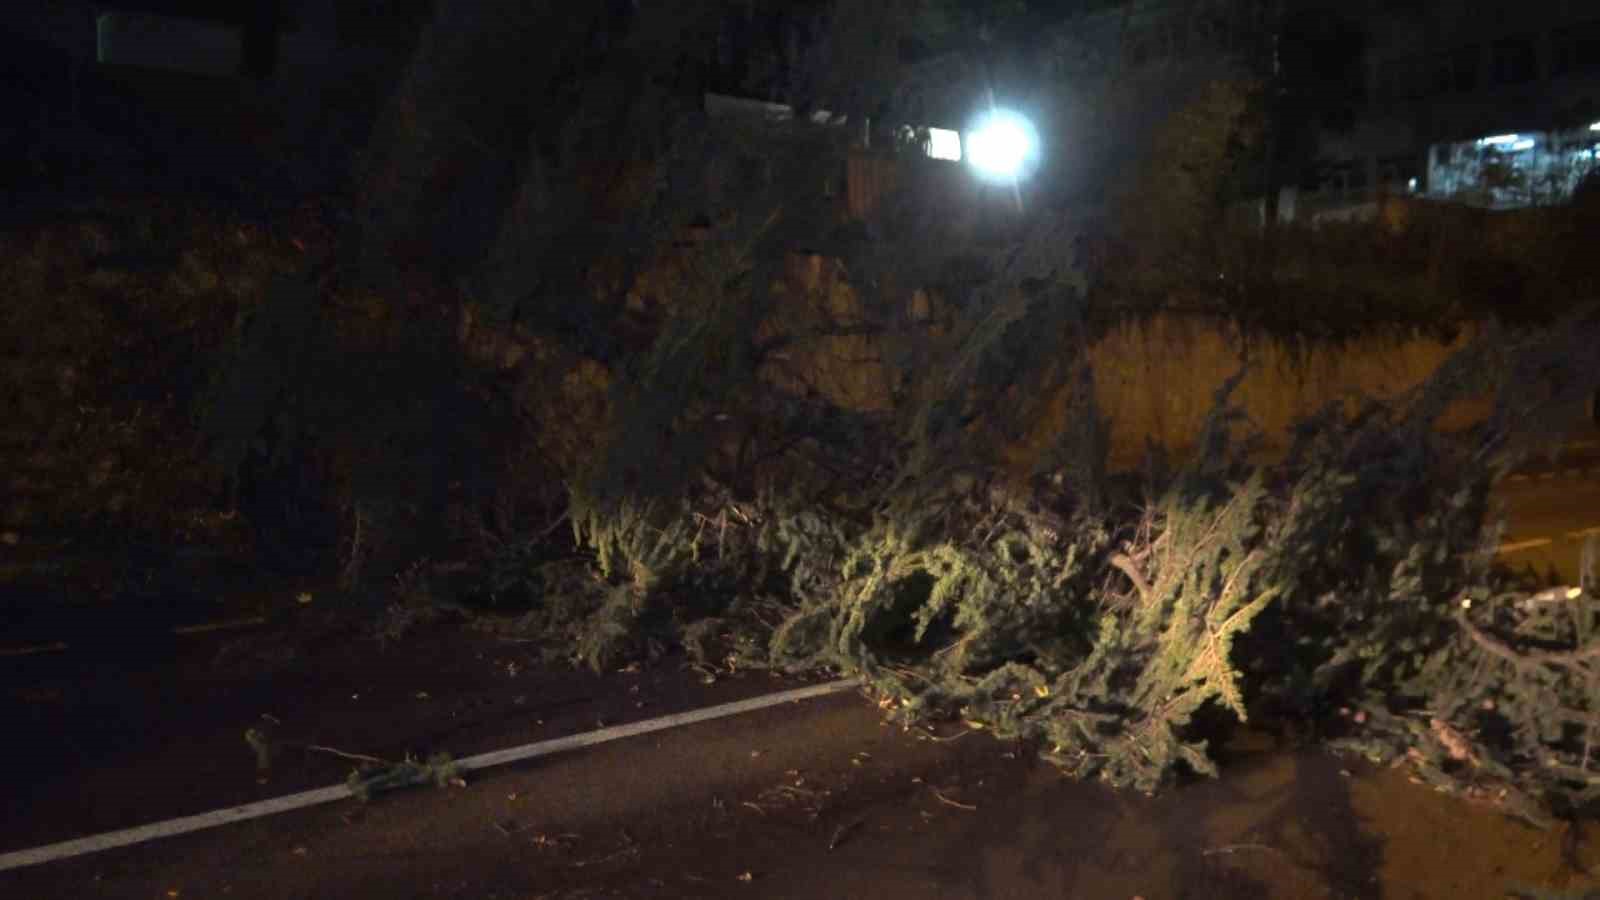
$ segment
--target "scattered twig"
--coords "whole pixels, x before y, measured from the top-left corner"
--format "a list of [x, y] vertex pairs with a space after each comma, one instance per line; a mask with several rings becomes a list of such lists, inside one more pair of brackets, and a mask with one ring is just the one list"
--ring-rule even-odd
[[834, 850], [862, 825], [863, 820], [858, 819], [842, 824], [836, 828], [827, 846], [828, 851]]
[[1202, 853], [1203, 856], [1208, 856], [1224, 854], [1230, 854], [1247, 850], [1273, 852], [1282, 854], [1284, 851], [1272, 846], [1260, 843], [1238, 843], [1205, 849]]
[[939, 789], [930, 785], [930, 789], [936, 798], [942, 803], [952, 807], [969, 811], [975, 811], [979, 808], [975, 805], [962, 803], [951, 799], [942, 794]]
[[589, 866], [605, 864], [625, 857], [637, 855], [639, 848], [635, 845], [629, 845], [606, 855], [585, 860], [574, 861], [571, 865], [575, 868], [583, 868]]
[[388, 760], [363, 754], [346, 752], [335, 748], [318, 745], [305, 744], [302, 749], [310, 751], [325, 753], [352, 760], [386, 766], [391, 764]]
[[267, 623], [265, 617], [257, 616], [237, 619], [173, 627], [172, 632], [177, 635], [186, 636], [228, 630], [259, 626]]
[[1130, 557], [1120, 553], [1112, 556], [1109, 561], [1111, 565], [1126, 574], [1140, 595], [1141, 600], [1147, 600], [1150, 592], [1150, 587], [1143, 575], [1139, 571]]
[[957, 732], [949, 736], [940, 736], [934, 733], [931, 729], [925, 728], [917, 729], [929, 740], [936, 742], [951, 742], [977, 732], [970, 729]]
[[9, 657], [17, 657], [69, 650], [69, 645], [59, 641], [53, 643], [20, 647], [0, 649], [0, 658]]
[[1486, 651], [1519, 667], [1543, 664], [1561, 665], [1576, 663], [1600, 655], [1600, 641], [1568, 651], [1546, 651], [1536, 650], [1518, 651], [1482, 630], [1468, 619], [1464, 608], [1457, 608], [1457, 621], [1473, 641]]

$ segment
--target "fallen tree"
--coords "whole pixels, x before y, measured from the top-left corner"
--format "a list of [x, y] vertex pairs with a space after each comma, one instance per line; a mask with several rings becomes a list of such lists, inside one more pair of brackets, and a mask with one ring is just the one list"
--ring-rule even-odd
[[[474, 310], [532, 332], [529, 372], [507, 403], [533, 423], [521, 436], [564, 448], [543, 462], [562, 480], [569, 532], [498, 533], [478, 593], [530, 607], [522, 626], [557, 654], [599, 669], [682, 647], [705, 668], [829, 669], [863, 675], [888, 715], [909, 726], [945, 723], [1038, 743], [1044, 756], [1073, 774], [1152, 791], [1185, 769], [1212, 772], [1201, 713], [1327, 718], [1340, 707], [1361, 712], [1348, 740], [1378, 759], [1410, 759], [1438, 783], [1473, 791], [1492, 779], [1512, 809], [1531, 818], [1593, 798], [1588, 590], [1558, 606], [1493, 569], [1492, 486], [1537, 438], [1544, 414], [1595, 388], [1596, 319], [1581, 314], [1551, 331], [1485, 335], [1415, 393], [1389, 404], [1337, 405], [1300, 424], [1284, 460], [1252, 463], [1252, 434], [1224, 385], [1192, 457], [1172, 465], [1153, 452], [1140, 473], [1109, 471], [1105, 422], [1084, 357], [1096, 297], [1074, 260], [1088, 224], [1055, 196], [956, 196], [938, 188], [932, 161], [903, 157], [898, 182], [867, 222], [841, 222], [831, 191], [848, 150], [844, 132], [791, 123], [713, 123], [670, 103], [612, 107], [600, 77], [573, 97], [564, 133], [537, 144], [483, 266], [462, 276]], [[379, 462], [410, 445], [433, 488], [416, 519], [438, 521], [455, 470], [433, 456], [465, 403], [443, 388], [405, 427], [353, 442]], [[468, 127], [446, 140], [420, 141], [375, 164], [366, 196], [374, 207], [436, 168], [435, 155], [471, 157]], [[421, 59], [388, 124], [400, 132], [449, 112], [452, 85], [435, 81]], [[361, 214], [366, 261], [438, 226], [424, 214], [387, 222], [372, 208]], [[1213, 178], [1236, 164], [1237, 116], [1200, 136], [1218, 173], [1197, 172], [1196, 210], [1214, 213]], [[1472, 434], [1446, 438], [1434, 425], [1454, 400], [1498, 389], [1498, 413]], [[784, 274], [798, 249], [836, 262], [850, 293]], [[282, 393], [333, 439], [350, 417], [324, 393]], [[570, 376], [581, 369], [606, 396], [594, 418], [571, 416]], [[618, 177], [585, 179], [587, 150], [624, 136]], [[449, 360], [445, 328], [419, 328], [417, 356]], [[663, 65], [643, 43], [622, 92]], [[339, 342], [309, 343], [326, 372], [343, 360]], [[352, 452], [349, 473], [408, 473]], [[440, 39], [438, 68], [472, 49]]]

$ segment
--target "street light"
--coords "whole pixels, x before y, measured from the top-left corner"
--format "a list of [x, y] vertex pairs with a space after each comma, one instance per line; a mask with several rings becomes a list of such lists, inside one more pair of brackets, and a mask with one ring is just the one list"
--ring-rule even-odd
[[1039, 134], [1027, 118], [1012, 110], [992, 108], [978, 118], [969, 131], [965, 147], [967, 160], [979, 176], [989, 180], [1014, 182], [1032, 172], [1037, 165], [1039, 154]]

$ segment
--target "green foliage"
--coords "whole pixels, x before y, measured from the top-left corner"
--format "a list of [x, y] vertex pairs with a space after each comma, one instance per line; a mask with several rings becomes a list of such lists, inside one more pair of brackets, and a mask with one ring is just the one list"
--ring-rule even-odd
[[[771, 301], [743, 273], [763, 273], [759, 230], [708, 248], [649, 351], [617, 374], [611, 423], [589, 466], [573, 474], [569, 495], [574, 539], [594, 557], [596, 583], [551, 638], [568, 641], [570, 656], [600, 668], [665, 641], [684, 642], [701, 664], [806, 669], [826, 666], [865, 674], [903, 723], [957, 715], [1003, 736], [1046, 740], [1056, 761], [1076, 771], [1153, 790], [1182, 762], [1209, 771], [1203, 745], [1185, 732], [1195, 711], [1212, 699], [1245, 713], [1231, 645], [1276, 593], [1261, 583], [1258, 513], [1266, 501], [1263, 479], [1226, 466], [1204, 465], [1162, 490], [1143, 529], [1131, 531], [1110, 513], [1127, 496], [1105, 485], [1105, 430], [1081, 366], [1060, 356], [1073, 342], [1083, 294], [1054, 268], [1054, 250], [1070, 239], [1073, 224], [1045, 211], [1021, 247], [982, 261], [940, 332], [886, 314], [900, 300], [893, 287], [858, 292], [859, 313], [901, 376], [888, 410], [860, 415], [797, 398], [762, 377], [762, 347], [791, 346], [813, 339], [805, 332], [772, 334]], [[1066, 389], [1075, 400], [1070, 429], [1019, 474], [1007, 452], [1041, 411], [1035, 399]], [[950, 223], [928, 218], [906, 240], [861, 246], [856, 266], [938, 267], [938, 233]], [[1140, 586], [1136, 596], [1107, 600], [1113, 557]], [[1223, 453], [1233, 415], [1221, 413], [1213, 448]], [[788, 451], [750, 460], [751, 442]], [[789, 319], [776, 326], [809, 329], [816, 322]]]
[[[1395, 406], [1332, 407], [1302, 423], [1287, 459], [1270, 467], [1249, 464], [1252, 435], [1228, 397], [1242, 375], [1222, 386], [1195, 460], [1174, 473], [1153, 462], [1142, 486], [1106, 478], [1092, 393], [1079, 390], [1073, 428], [1046, 457], [1052, 466], [1021, 482], [1007, 479], [993, 440], [1006, 434], [1008, 409], [986, 416], [1017, 383], [1011, 365], [1045, 351], [1030, 335], [1061, 334], [1072, 318], [1043, 303], [1014, 300], [974, 311], [919, 354], [937, 362], [925, 381], [911, 376], [895, 408], [851, 430], [848, 451], [822, 434], [805, 436], [820, 454], [757, 470], [754, 483], [719, 487], [713, 465], [679, 470], [676, 494], [655, 483], [647, 494], [614, 484], [605, 506], [574, 490], [575, 535], [614, 586], [587, 620], [574, 624], [579, 656], [616, 664], [615, 650], [641, 640], [683, 642], [700, 665], [809, 669], [821, 666], [864, 675], [895, 722], [923, 725], [953, 718], [1001, 737], [1037, 741], [1047, 758], [1076, 775], [1154, 791], [1181, 769], [1215, 772], [1194, 716], [1209, 703], [1241, 720], [1253, 709], [1315, 719], [1338, 704], [1365, 704], [1373, 722], [1390, 721], [1379, 709], [1407, 697], [1432, 710], [1439, 692], [1477, 696], [1429, 679], [1470, 670], [1436, 655], [1462, 641], [1447, 599], [1490, 582], [1489, 488], [1523, 453], [1536, 424], [1593, 384], [1593, 321], [1578, 319], [1548, 333], [1489, 336]], [[1442, 437], [1434, 423], [1453, 402], [1496, 385], [1504, 392], [1499, 414], [1467, 440]], [[1508, 693], [1527, 717], [1559, 700], [1583, 715], [1586, 681], [1570, 678]], [[1499, 769], [1505, 797], [1526, 781], [1527, 756]], [[684, 332], [668, 329], [675, 352], [703, 357], [726, 349], [681, 342]], [[877, 462], [877, 478], [850, 479], [844, 460]], [[843, 473], [824, 490], [804, 473], [820, 458], [821, 470]], [[741, 408], [726, 393], [718, 407], [737, 420]], [[713, 555], [706, 523], [740, 524], [719, 530]], [[643, 447], [609, 447], [642, 462]], [[654, 423], [682, 421], [651, 408]], [[1474, 678], [1507, 674], [1477, 665]], [[1028, 373], [1077, 371], [1036, 365]]]
[[408, 758], [399, 763], [370, 767], [352, 772], [345, 783], [358, 800], [367, 801], [377, 794], [427, 784], [444, 787], [462, 783], [459, 768], [449, 753], [436, 753], [424, 761]]

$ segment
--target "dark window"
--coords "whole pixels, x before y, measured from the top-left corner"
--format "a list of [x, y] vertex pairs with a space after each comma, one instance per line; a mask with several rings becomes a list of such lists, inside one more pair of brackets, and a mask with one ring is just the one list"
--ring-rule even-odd
[[1135, 66], [1142, 65], [1152, 60], [1155, 56], [1155, 37], [1151, 29], [1140, 29], [1130, 32], [1127, 36], [1124, 47], [1125, 60], [1129, 64]]
[[1519, 84], [1537, 79], [1537, 57], [1534, 40], [1528, 37], [1506, 39], [1495, 42], [1492, 48], [1494, 81], [1499, 84]]
[[1600, 71], [1600, 21], [1592, 21], [1558, 31], [1554, 36], [1553, 73], [1557, 75], [1577, 74]]
[[1344, 96], [1357, 103], [1363, 103], [1368, 102], [1367, 67], [1359, 62], [1346, 67], [1341, 74], [1341, 80], [1343, 84]]
[[1464, 46], [1453, 52], [1454, 91], [1466, 93], [1476, 90], [1480, 84], [1479, 74], [1481, 62], [1481, 52], [1479, 44]]
[[1376, 96], [1379, 101], [1412, 99], [1423, 96], [1426, 92], [1424, 60], [1418, 57], [1381, 62], [1379, 66]]
[[1434, 94], [1465, 93], [1476, 89], [1478, 81], [1479, 48], [1476, 44], [1437, 54], [1430, 61], [1430, 70], [1428, 74], [1428, 90]]
[[1388, 157], [1379, 160], [1379, 182], [1386, 187], [1398, 189], [1408, 189], [1411, 180], [1420, 176], [1420, 168], [1418, 159], [1414, 154]]
[[417, 32], [432, 16], [434, 0], [334, 0], [336, 34], [343, 45], [357, 45], [406, 43], [415, 38]]
[[1350, 161], [1348, 162], [1325, 164], [1319, 173], [1319, 190], [1337, 193], [1346, 193], [1366, 189], [1366, 167], [1362, 162]]
[[1193, 35], [1198, 46], [1222, 49], [1226, 49], [1228, 45], [1229, 31], [1226, 22], [1216, 16], [1202, 15], [1195, 20], [1193, 28]]
[[1445, 94], [1454, 91], [1454, 77], [1451, 54], [1446, 53], [1437, 55], [1433, 58], [1431, 66], [1430, 89], [1433, 94]]
[[1169, 27], [1168, 37], [1171, 54], [1175, 57], [1183, 57], [1191, 50], [1189, 30], [1181, 24], [1175, 23]]

